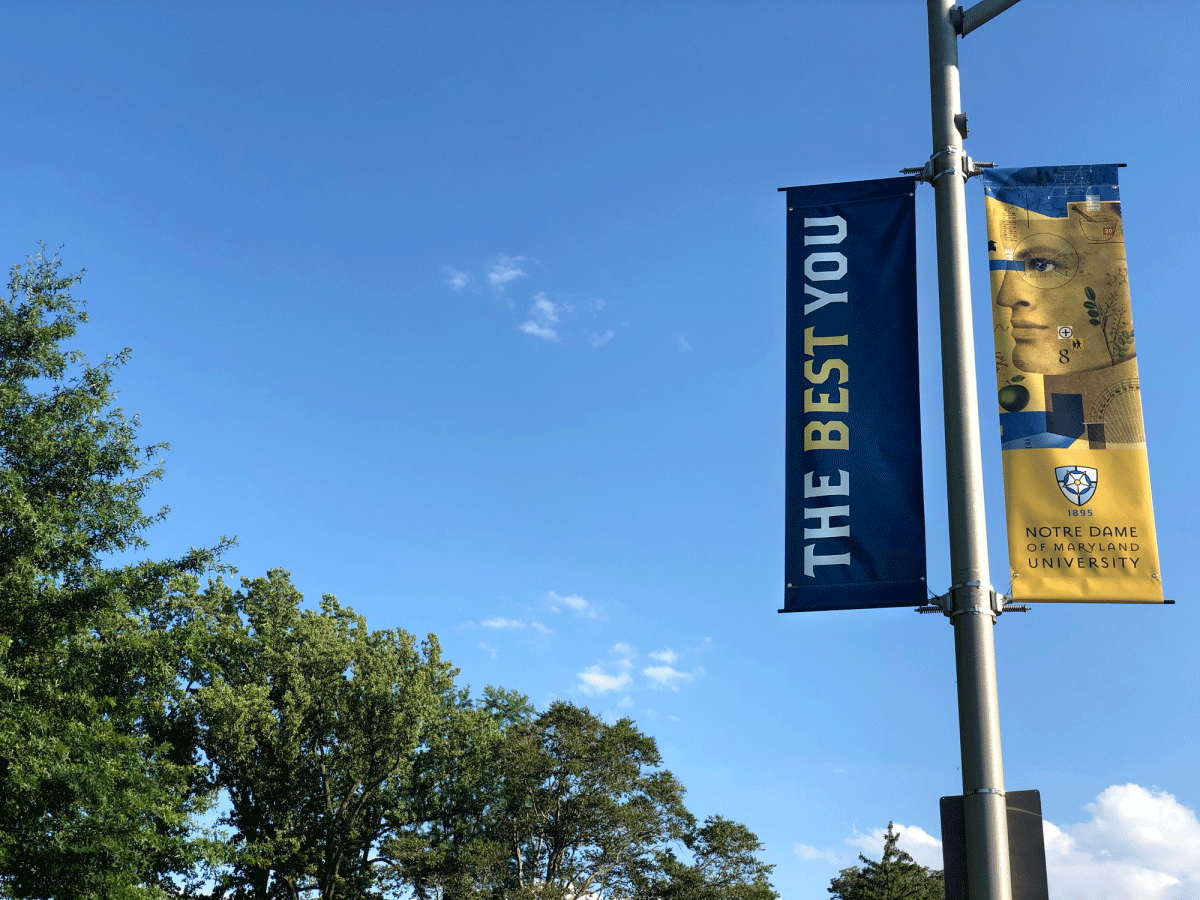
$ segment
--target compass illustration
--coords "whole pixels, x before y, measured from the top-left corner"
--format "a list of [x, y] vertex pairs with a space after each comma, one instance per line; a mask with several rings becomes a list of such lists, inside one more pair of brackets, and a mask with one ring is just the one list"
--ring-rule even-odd
[[1027, 284], [1040, 290], [1051, 290], [1064, 286], [1079, 270], [1079, 257], [1074, 245], [1057, 234], [1042, 233], [1029, 236], [1020, 242], [1014, 250], [1014, 260], [1024, 264], [1019, 274]]

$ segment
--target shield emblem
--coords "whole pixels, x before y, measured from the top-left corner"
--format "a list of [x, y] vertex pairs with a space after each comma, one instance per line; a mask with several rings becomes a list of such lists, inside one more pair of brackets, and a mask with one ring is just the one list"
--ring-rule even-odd
[[1078, 466], [1055, 467], [1056, 480], [1061, 492], [1069, 501], [1078, 506], [1082, 506], [1090, 500], [1096, 491], [1098, 483], [1098, 469]]

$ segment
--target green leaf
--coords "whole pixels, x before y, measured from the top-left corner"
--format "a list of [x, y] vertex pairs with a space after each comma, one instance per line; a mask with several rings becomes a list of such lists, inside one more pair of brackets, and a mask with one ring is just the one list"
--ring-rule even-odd
[[1010, 378], [1010, 382], [1016, 383], [1024, 380], [1026, 376], [1020, 375], [1016, 375]]
[[1084, 292], [1088, 300], [1094, 302], [1096, 299], [1096, 295], [1094, 291], [1089, 285], [1084, 288]]
[[1084, 300], [1083, 306], [1088, 309], [1092, 310], [1096, 309], [1096, 305], [1093, 301], [1089, 300]]

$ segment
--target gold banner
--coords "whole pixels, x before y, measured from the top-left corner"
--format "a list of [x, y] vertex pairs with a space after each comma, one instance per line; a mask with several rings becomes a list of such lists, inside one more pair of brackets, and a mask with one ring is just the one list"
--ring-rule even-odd
[[984, 175], [1010, 566], [1012, 599], [1025, 601], [1163, 602], [1146, 454], [1116, 167], [1110, 165], [987, 170]]

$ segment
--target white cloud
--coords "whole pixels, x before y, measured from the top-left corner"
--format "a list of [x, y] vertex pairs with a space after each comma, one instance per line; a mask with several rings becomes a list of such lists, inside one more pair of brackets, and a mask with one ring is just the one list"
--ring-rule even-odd
[[559, 338], [557, 331], [553, 328], [541, 325], [532, 320], [528, 320], [519, 325], [519, 330], [532, 336], [538, 337], [551, 342], [558, 342]]
[[1200, 823], [1195, 812], [1179, 803], [1174, 796], [1164, 791], [1128, 784], [1110, 786], [1085, 808], [1093, 815], [1090, 821], [1060, 829], [1048, 821], [1043, 823], [1051, 894], [1060, 900], [1089, 900], [1094, 897], [1128, 900], [1192, 900], [1200, 895]]
[[543, 634], [550, 634], [554, 632], [542, 623], [536, 620], [530, 620], [527, 624], [524, 620], [507, 618], [502, 616], [492, 616], [480, 622], [481, 627], [510, 630], [522, 630], [528, 628]]
[[490, 658], [495, 659], [498, 654], [498, 650], [484, 642], [480, 642], [478, 645], [479, 649], [488, 654]]
[[[897, 843], [900, 849], [909, 853], [918, 864], [933, 869], [943, 869], [941, 841], [918, 826], [908, 826], [898, 823], [893, 823], [893, 828], [898, 837]], [[846, 843], [857, 848], [865, 855], [874, 859], [881, 858], [884, 846], [886, 833], [886, 828], [878, 828], [866, 834], [855, 831], [853, 836], [846, 839]]]
[[596, 612], [584, 598], [578, 595], [561, 596], [551, 590], [548, 594], [548, 598], [553, 608], [558, 611], [560, 607], [567, 607], [582, 616], [590, 618], [596, 617]]
[[505, 285], [517, 278], [525, 277], [526, 273], [517, 265], [526, 258], [518, 256], [515, 257], [501, 256], [491, 267], [488, 274], [489, 281], [493, 288], [499, 292], [503, 293]]
[[793, 853], [801, 859], [806, 861], [821, 860], [835, 865], [839, 862], [836, 853], [832, 850], [820, 850], [812, 846], [797, 842], [793, 844]]
[[668, 665], [646, 667], [642, 673], [650, 679], [654, 688], [659, 689], [667, 687], [677, 691], [680, 685], [692, 679], [692, 674], [679, 671]]
[[598, 665], [594, 665], [578, 674], [582, 682], [580, 686], [585, 693], [594, 694], [603, 694], [611, 691], [620, 690], [628, 686], [632, 680], [631, 676], [627, 670], [614, 675], [606, 672]]
[[662, 650], [653, 652], [649, 654], [651, 658], [655, 659], [669, 665], [675, 663], [678, 659], [678, 654], [668, 648]]
[[519, 329], [523, 332], [553, 342], [559, 342], [559, 336], [554, 326], [560, 321], [560, 313], [564, 307], [556, 304], [547, 298], [544, 292], [539, 292], [534, 298], [534, 302], [529, 311], [530, 319], [520, 324]]
[[616, 705], [622, 708], [627, 708], [633, 706], [633, 701], [631, 696], [627, 695]]
[[599, 347], [610, 341], [614, 337], [614, 333], [611, 329], [603, 332], [594, 332], [589, 335], [588, 342], [592, 347]]
[[[1128, 784], [1110, 786], [1085, 808], [1091, 813], [1091, 820], [1061, 828], [1048, 821], [1043, 821], [1050, 895], [1058, 900], [1189, 900], [1200, 897], [1200, 821], [1196, 813], [1165, 791]], [[920, 827], [895, 824], [899, 845], [923, 866], [942, 869], [941, 842]], [[879, 828], [868, 834], [857, 832], [845, 842], [877, 860], [882, 852], [885, 830]], [[803, 859], [828, 859], [823, 853], [807, 845], [794, 844], [793, 851]]]
[[678, 345], [682, 350], [689, 351], [693, 349], [691, 345], [688, 341], [683, 335], [679, 335], [676, 340]]
[[470, 280], [470, 276], [468, 273], [456, 270], [450, 267], [443, 267], [443, 273], [445, 276], [445, 283], [455, 290], [460, 290], [466, 286]]
[[617, 642], [609, 651], [620, 656], [626, 657], [625, 664], [630, 665], [628, 658], [634, 653], [633, 649], [629, 644], [622, 642]]

